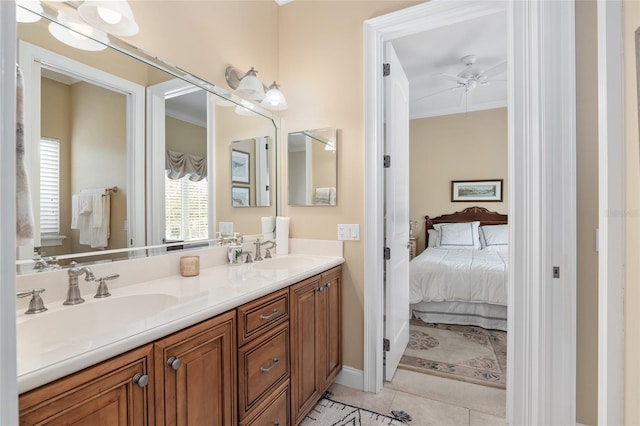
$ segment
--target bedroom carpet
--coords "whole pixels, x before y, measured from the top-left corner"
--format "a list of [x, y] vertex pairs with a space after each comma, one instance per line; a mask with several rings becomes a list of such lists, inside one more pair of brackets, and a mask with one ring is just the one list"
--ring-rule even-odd
[[426, 323], [412, 318], [410, 328], [410, 340], [407, 348], [400, 362], [399, 368], [407, 369], [448, 378], [504, 389], [506, 388], [506, 353], [507, 339], [506, 332], [497, 330], [489, 330], [474, 326], [470, 326]]
[[395, 413], [398, 417], [393, 417], [378, 413], [362, 408], [338, 402], [331, 399], [325, 395], [316, 405], [300, 424], [300, 426], [403, 426], [412, 419], [403, 412]]

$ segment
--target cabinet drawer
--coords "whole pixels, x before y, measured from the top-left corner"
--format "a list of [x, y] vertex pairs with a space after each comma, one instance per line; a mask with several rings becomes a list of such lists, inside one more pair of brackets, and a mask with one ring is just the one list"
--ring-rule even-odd
[[283, 323], [271, 332], [251, 342], [238, 350], [238, 379], [240, 418], [244, 418], [248, 412], [269, 396], [279, 384], [289, 376], [289, 332], [288, 323]]
[[238, 345], [241, 346], [250, 340], [266, 332], [289, 317], [288, 291], [285, 289], [264, 297], [256, 301], [248, 303], [238, 308], [238, 317], [239, 321], [238, 334]]
[[268, 400], [258, 406], [252, 411], [251, 416], [240, 423], [240, 426], [283, 426], [291, 424], [289, 418], [290, 413], [289, 402], [290, 398], [289, 381], [284, 381]]

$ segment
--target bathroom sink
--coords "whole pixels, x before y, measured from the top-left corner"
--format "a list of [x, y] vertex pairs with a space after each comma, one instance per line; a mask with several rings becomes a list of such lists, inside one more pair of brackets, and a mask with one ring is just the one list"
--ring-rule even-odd
[[17, 324], [17, 333], [18, 349], [25, 346], [30, 347], [34, 346], [43, 351], [54, 350], [61, 346], [69, 345], [91, 347], [105, 336], [140, 327], [140, 324], [174, 305], [178, 302], [178, 298], [165, 294], [137, 294], [125, 296], [113, 296], [103, 299], [86, 299], [86, 302], [78, 305], [66, 306], [38, 314], [28, 316]]
[[299, 257], [284, 257], [278, 258], [267, 259], [253, 263], [253, 267], [256, 269], [274, 270], [283, 269], [288, 269], [286, 270], [296, 269], [307, 268], [315, 266], [315, 262], [307, 258]]

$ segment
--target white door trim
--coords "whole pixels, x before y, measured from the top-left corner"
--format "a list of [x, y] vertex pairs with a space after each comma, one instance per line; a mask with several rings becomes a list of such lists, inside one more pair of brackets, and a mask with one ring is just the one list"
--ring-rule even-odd
[[[509, 306], [509, 358], [507, 397], [508, 420], [513, 424], [575, 424], [575, 285], [575, 62], [574, 8], [572, 2], [508, 2], [509, 42], [509, 213], [511, 217], [511, 242]], [[378, 392], [382, 387], [382, 252], [383, 243], [382, 130], [382, 46], [385, 41], [493, 12], [492, 8], [504, 7], [504, 3], [444, 1], [435, 0], [430, 2], [367, 21], [364, 25], [365, 93], [365, 224], [368, 236], [365, 242], [364, 341], [364, 391]], [[551, 266], [561, 266], [562, 279], [551, 279]]]
[[623, 297], [625, 252], [624, 223], [625, 219], [624, 180], [624, 80], [622, 2], [618, 0], [598, 1], [598, 67], [599, 147], [599, 284], [598, 371], [598, 424], [606, 425], [623, 424], [624, 412], [624, 307]]
[[[15, 295], [15, 268], [16, 240], [15, 235], [16, 213], [14, 208], [0, 209], [0, 366], [0, 425], [18, 425], [18, 402], [17, 381]], [[15, 96], [0, 96], [0, 163], [0, 200], [15, 200], [16, 194], [16, 130], [16, 107]], [[0, 91], [4, 94], [15, 94], [16, 80], [15, 65], [17, 58], [15, 2], [0, 1], [0, 74]]]

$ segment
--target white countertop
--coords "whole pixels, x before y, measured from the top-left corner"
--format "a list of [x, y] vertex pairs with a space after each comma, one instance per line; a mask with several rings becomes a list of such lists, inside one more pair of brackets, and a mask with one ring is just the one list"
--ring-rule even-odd
[[343, 263], [343, 257], [296, 254], [290, 254], [250, 264], [215, 266], [201, 269], [198, 277], [171, 276], [112, 289], [110, 298], [98, 299], [84, 296], [85, 303], [65, 307], [61, 301], [46, 304], [48, 311], [33, 315], [25, 315], [22, 309], [17, 315], [18, 391], [22, 393], [183, 329]]

